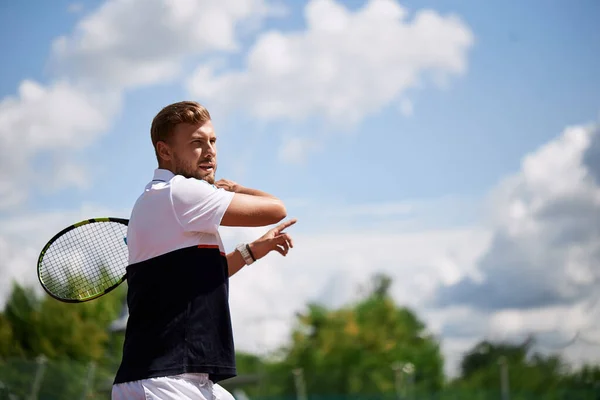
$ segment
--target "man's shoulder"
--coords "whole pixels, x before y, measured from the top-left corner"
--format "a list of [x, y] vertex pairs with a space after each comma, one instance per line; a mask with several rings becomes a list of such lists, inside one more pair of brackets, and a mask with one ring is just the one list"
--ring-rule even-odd
[[204, 180], [198, 179], [193, 177], [189, 178], [179, 175], [171, 179], [170, 189], [172, 197], [179, 199], [192, 199], [196, 201], [203, 198], [207, 198], [216, 192], [222, 192], [224, 190]]
[[132, 212], [137, 209], [142, 208], [146, 208], [148, 205], [148, 203], [153, 203], [166, 201], [170, 202], [169, 197], [170, 186], [168, 181], [164, 181], [152, 180], [146, 184], [141, 193], [137, 197], [134, 203], [132, 208]]
[[208, 187], [218, 189], [216, 185], [210, 183], [202, 179], [198, 179], [193, 177], [187, 177], [180, 175], [176, 175], [170, 181], [171, 185], [184, 185], [197, 186]]

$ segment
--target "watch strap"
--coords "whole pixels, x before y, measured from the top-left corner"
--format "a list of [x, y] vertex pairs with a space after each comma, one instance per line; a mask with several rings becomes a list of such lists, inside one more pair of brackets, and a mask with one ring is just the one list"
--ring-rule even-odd
[[242, 243], [237, 245], [236, 249], [241, 255], [246, 265], [251, 265], [254, 261], [254, 259], [249, 250], [247, 246], [247, 245]]

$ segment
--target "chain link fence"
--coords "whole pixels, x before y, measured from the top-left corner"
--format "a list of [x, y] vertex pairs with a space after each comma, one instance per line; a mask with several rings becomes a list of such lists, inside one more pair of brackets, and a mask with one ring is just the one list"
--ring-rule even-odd
[[76, 400], [93, 399], [110, 399], [110, 387], [112, 383], [113, 376], [99, 370], [94, 362], [87, 363], [70, 360], [48, 360], [43, 357], [34, 360], [14, 358], [14, 359], [0, 360], [0, 400], [34, 400], [51, 399], [55, 400], [62, 399]]
[[[0, 400], [65, 400], [110, 399], [110, 394], [114, 371], [107, 372], [107, 368], [100, 368], [93, 362], [79, 362], [72, 360], [48, 360], [41, 357], [35, 360], [15, 358], [0, 361]], [[318, 395], [301, 391], [284, 396], [261, 396], [248, 399], [244, 392], [244, 386], [260, 385], [254, 380], [250, 383], [244, 383], [242, 378], [239, 384], [229, 389], [226, 381], [222, 383], [239, 400], [463, 400], [600, 400], [600, 383], [590, 385], [589, 389], [561, 390], [546, 394], [527, 393], [512, 387], [509, 395], [501, 393], [500, 388], [487, 390], [474, 390], [447, 388], [435, 393], [421, 391], [417, 388], [391, 393], [367, 395]]]

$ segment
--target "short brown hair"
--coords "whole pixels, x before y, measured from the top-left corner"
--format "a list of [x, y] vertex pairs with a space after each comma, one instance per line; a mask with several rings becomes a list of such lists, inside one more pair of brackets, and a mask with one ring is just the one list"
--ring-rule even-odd
[[174, 129], [177, 125], [182, 123], [195, 124], [202, 124], [210, 120], [211, 117], [207, 109], [199, 103], [192, 101], [183, 101], [171, 104], [163, 108], [153, 119], [151, 127], [151, 139], [158, 160], [157, 144], [159, 141], [168, 142], [172, 134]]

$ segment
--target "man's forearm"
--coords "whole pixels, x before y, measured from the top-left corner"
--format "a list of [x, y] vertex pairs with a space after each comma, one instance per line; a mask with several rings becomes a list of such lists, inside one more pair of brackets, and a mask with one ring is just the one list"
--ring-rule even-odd
[[[231, 277], [243, 268], [246, 264], [241, 254], [236, 250], [226, 255], [228, 267], [228, 276]], [[249, 244], [251, 248], [252, 248], [252, 244]]]
[[240, 253], [236, 250], [235, 250], [227, 255], [228, 275], [230, 278], [236, 273], [240, 270], [246, 265]]
[[221, 179], [214, 183], [216, 187], [224, 189], [228, 191], [247, 195], [252, 196], [268, 198], [279, 200], [274, 196], [265, 192], [240, 185], [232, 181], [225, 179]]
[[279, 200], [279, 199], [272, 195], [265, 192], [259, 190], [246, 187], [242, 187], [236, 192], [243, 194], [254, 196], [270, 198]]

